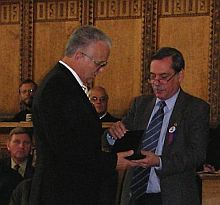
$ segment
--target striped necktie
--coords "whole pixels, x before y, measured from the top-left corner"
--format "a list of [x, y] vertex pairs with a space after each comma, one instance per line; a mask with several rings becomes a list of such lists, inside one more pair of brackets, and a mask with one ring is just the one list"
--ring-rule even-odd
[[[160, 101], [159, 103], [158, 101], [159, 107], [158, 111], [154, 114], [144, 135], [143, 134], [142, 142], [140, 146], [140, 150], [145, 150], [153, 152], [155, 152], [158, 142], [162, 126], [164, 115], [164, 108], [167, 104], [163, 101]], [[130, 186], [133, 198], [137, 199], [141, 197], [142, 195], [146, 193], [150, 172], [151, 167], [147, 168], [137, 167], [134, 170], [134, 171]]]

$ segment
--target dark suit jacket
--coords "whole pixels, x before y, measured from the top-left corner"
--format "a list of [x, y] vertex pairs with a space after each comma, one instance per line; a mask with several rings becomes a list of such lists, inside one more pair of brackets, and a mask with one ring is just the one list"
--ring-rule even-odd
[[[34, 167], [32, 165], [32, 156], [29, 156], [28, 159], [24, 175], [23, 179], [27, 179], [32, 177], [34, 173]], [[0, 164], [6, 167], [11, 168], [11, 158], [9, 157], [5, 158], [3, 158], [0, 160]]]
[[79, 84], [69, 70], [59, 62], [47, 75], [38, 89], [33, 102], [33, 122], [36, 140], [36, 147], [37, 157], [35, 174], [33, 178], [32, 187], [30, 198], [30, 205], [67, 204], [77, 205], [86, 204], [95, 205], [99, 204], [98, 199], [97, 200], [100, 186], [100, 182], [102, 174], [112, 170], [116, 167], [117, 156], [110, 153], [105, 153], [101, 151], [101, 135], [102, 131], [101, 124], [95, 110]]
[[[162, 161], [162, 170], [157, 172], [160, 179], [160, 183], [163, 205], [186, 205], [191, 204], [196, 205], [200, 205], [199, 198], [198, 187], [196, 181], [196, 168], [202, 165], [205, 160], [205, 153], [208, 135], [209, 125], [209, 105], [202, 100], [185, 93], [181, 90], [178, 97], [171, 116], [170, 119], [161, 157]], [[148, 122], [156, 100], [154, 96], [142, 96], [137, 98], [136, 98], [130, 110], [123, 120], [126, 126], [130, 130], [141, 130], [145, 129]], [[124, 186], [125, 188], [122, 197], [122, 204], [128, 205], [130, 177], [132, 176], [132, 170], [129, 170], [127, 174]], [[176, 125], [176, 131], [171, 134], [168, 129], [173, 126]]]
[[3, 205], [8, 205], [11, 194], [14, 189], [23, 179], [24, 178], [13, 169], [1, 160], [0, 163], [0, 204]]

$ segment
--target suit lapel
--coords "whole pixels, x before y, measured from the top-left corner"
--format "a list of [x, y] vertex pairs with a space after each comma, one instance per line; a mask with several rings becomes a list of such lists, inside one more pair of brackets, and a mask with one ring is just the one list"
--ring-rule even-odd
[[187, 106], [188, 102], [186, 93], [185, 93], [181, 90], [178, 97], [176, 102], [172, 113], [170, 118], [166, 134], [165, 142], [164, 145], [166, 146], [172, 143], [175, 139], [173, 138], [170, 142], [170, 139], [168, 139], [170, 134], [174, 134], [176, 133], [172, 132], [172, 128], [178, 129], [179, 124], [180, 125], [183, 115], [184, 117], [184, 112]]
[[141, 120], [139, 121], [144, 123], [140, 126], [144, 127], [145, 130], [147, 127], [148, 122], [149, 124], [150, 117], [154, 107], [156, 99], [154, 96], [148, 103], [148, 106], [145, 107], [144, 112], [143, 119], [139, 119]]

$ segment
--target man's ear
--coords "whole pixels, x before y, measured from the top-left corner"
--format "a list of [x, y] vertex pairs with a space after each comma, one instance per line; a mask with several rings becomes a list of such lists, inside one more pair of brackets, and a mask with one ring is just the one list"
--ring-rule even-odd
[[182, 82], [184, 78], [184, 70], [181, 70], [178, 75], [179, 75], [179, 82]]
[[78, 49], [73, 55], [73, 58], [77, 60], [78, 60], [83, 57], [82, 51], [81, 53]]
[[9, 145], [10, 141], [8, 139], [7, 141], [7, 145], [6, 143], [7, 147], [7, 150], [10, 151], [10, 146]]

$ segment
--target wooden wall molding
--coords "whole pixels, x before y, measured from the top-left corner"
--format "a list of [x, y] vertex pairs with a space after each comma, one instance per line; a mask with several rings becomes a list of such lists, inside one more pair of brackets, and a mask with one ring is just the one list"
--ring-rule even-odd
[[33, 18], [34, 10], [33, 1], [35, 0], [22, 0], [20, 3], [20, 36], [20, 79], [21, 81], [28, 78], [32, 79], [33, 59], [33, 27], [34, 29], [33, 22]]
[[149, 75], [149, 65], [152, 54], [155, 52], [157, 45], [156, 46], [157, 32], [157, 16], [158, 6], [157, 1], [153, 0], [150, 0], [145, 2], [144, 9], [144, 20], [143, 24], [144, 28], [143, 37], [143, 62], [142, 81], [142, 93], [144, 94], [148, 94], [152, 93], [152, 89], [147, 80]]
[[12, 2], [3, 1], [0, 5], [0, 25], [5, 24], [19, 24], [20, 20], [20, 5], [19, 1], [10, 1]]
[[211, 120], [211, 124], [212, 126], [216, 126], [220, 121], [220, 4], [219, 0], [214, 0], [213, 2], [212, 15], [212, 22], [210, 34], [210, 50], [209, 71], [210, 69], [209, 76], [209, 102], [211, 106], [211, 117], [210, 115]]
[[62, 21], [68, 21], [79, 20], [79, 16], [80, 10], [79, 12], [80, 5], [80, 1], [75, 0], [61, 1], [49, 1], [35, 0], [34, 7], [34, 22], [44, 22], [57, 21], [55, 22]]
[[176, 0], [172, 1], [168, 0], [162, 0], [160, 1], [159, 2], [159, 16], [161, 17], [165, 17], [184, 16], [195, 16], [206, 15], [210, 15], [210, 0]]
[[94, 2], [91, 0], [86, 0], [82, 1], [82, 5], [81, 7], [82, 11], [81, 22], [80, 20], [82, 26], [83, 25], [94, 25]]
[[141, 0], [133, 0], [129, 1], [125, 0], [96, 0], [95, 3], [95, 19], [98, 20], [122, 19], [137, 18], [141, 18], [142, 14], [142, 3], [145, 1]]

